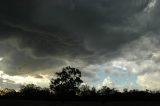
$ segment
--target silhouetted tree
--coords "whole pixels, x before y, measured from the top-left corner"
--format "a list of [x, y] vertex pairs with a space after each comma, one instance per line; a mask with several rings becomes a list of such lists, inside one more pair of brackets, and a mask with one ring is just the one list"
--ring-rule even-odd
[[87, 85], [82, 85], [80, 88], [80, 90], [79, 95], [82, 96], [90, 96], [91, 95], [91, 91], [89, 86]]
[[12, 96], [16, 95], [16, 91], [14, 89], [10, 89], [6, 88], [5, 89], [1, 89], [0, 92], [0, 96]]
[[98, 93], [101, 95], [107, 95], [116, 94], [114, 93], [119, 92], [114, 88], [112, 89], [106, 86], [103, 86], [99, 91], [98, 89]]
[[80, 84], [84, 81], [81, 80], [81, 71], [80, 73], [79, 69], [74, 68], [70, 67], [65, 67], [67, 68], [63, 68], [61, 72], [56, 72], [56, 74], [57, 78], [55, 79], [51, 79], [50, 88], [56, 95], [64, 96], [69, 95], [73, 96], [76, 95], [77, 91], [78, 92]]
[[41, 93], [41, 88], [33, 84], [27, 84], [29, 85], [25, 85], [21, 86], [20, 90], [20, 94], [23, 96], [28, 97], [35, 97], [40, 95]]
[[97, 96], [97, 91], [95, 87], [92, 87], [91, 92], [91, 96]]
[[40, 90], [42, 96], [47, 96], [45, 97], [50, 96], [51, 92], [50, 94], [50, 89], [48, 88], [41, 88], [41, 92]]
[[82, 96], [97, 96], [97, 92], [95, 87], [90, 88], [90, 86], [86, 85], [82, 85], [80, 88], [80, 90], [79, 95]]
[[126, 87], [124, 90], [123, 88], [123, 93], [128, 93], [128, 89]]
[[0, 91], [0, 96], [6, 95], [5, 94], [5, 92], [2, 88]]

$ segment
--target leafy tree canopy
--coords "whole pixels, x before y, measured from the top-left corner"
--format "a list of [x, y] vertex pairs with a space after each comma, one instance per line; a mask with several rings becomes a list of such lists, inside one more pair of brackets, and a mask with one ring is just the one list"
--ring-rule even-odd
[[83, 81], [81, 79], [81, 73], [79, 69], [73, 68], [69, 66], [70, 67], [67, 67], [63, 68], [61, 72], [56, 72], [56, 77], [57, 75], [56, 79], [51, 79], [50, 88], [56, 95], [60, 95], [63, 96], [68, 95], [72, 95], [70, 96], [77, 95], [75, 94], [79, 91], [79, 87], [80, 85]]

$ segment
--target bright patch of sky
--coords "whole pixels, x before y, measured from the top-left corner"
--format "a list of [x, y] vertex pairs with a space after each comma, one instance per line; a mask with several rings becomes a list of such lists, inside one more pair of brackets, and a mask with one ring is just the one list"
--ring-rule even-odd
[[151, 1], [145, 9], [144, 11], [150, 13], [148, 12], [152, 12], [151, 11], [155, 6], [157, 2], [157, 0], [151, 0]]
[[123, 88], [134, 89], [134, 88], [137, 89], [137, 88], [141, 89], [141, 87], [136, 83], [137, 79], [137, 76], [133, 74], [130, 74], [128, 70], [127, 69], [127, 68], [121, 66], [115, 65], [111, 66], [113, 67], [112, 70], [109, 71], [111, 72], [107, 72], [103, 70], [99, 70], [96, 74], [96, 76], [100, 79], [98, 80], [94, 82], [93, 81], [93, 86], [104, 86], [104, 80], [106, 84], [107, 84], [106, 79], [110, 79], [107, 81], [109, 81], [113, 84], [112, 85], [108, 82], [109, 85], [108, 85], [105, 86], [111, 87], [111, 86], [116, 88], [120, 88], [119, 87], [123, 89]]
[[15, 84], [16, 86], [16, 84], [20, 85], [33, 84], [38, 85], [36, 86], [47, 87], [49, 86], [50, 79], [48, 75], [44, 75], [40, 74], [41, 78], [37, 78], [33, 76], [28, 76], [30, 75], [26, 76], [21, 76], [15, 75], [17, 76], [11, 76], [7, 74], [2, 71], [0, 71], [0, 77], [3, 83], [8, 83], [9, 80], [9, 83]]
[[0, 61], [4, 60], [2, 59], [4, 58], [0, 57]]

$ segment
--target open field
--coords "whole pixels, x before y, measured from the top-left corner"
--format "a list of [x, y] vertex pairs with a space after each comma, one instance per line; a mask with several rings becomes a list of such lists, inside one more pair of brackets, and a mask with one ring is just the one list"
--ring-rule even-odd
[[107, 102], [74, 102], [76, 101], [72, 102], [71, 101], [69, 102], [62, 102], [56, 101], [58, 102], [53, 101], [55, 102], [49, 101], [39, 101], [23, 100], [0, 100], [0, 102], [1, 106], [139, 106], [137, 105], [142, 106], [156, 106], [160, 105], [160, 102], [156, 101], [157, 102], [151, 101], [126, 101], [125, 103], [125, 101]]

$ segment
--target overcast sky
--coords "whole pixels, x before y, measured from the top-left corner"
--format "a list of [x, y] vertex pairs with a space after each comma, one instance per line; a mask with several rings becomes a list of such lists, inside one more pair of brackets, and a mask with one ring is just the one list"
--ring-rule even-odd
[[7, 87], [17, 89], [20, 85], [32, 83], [42, 87], [48, 87], [50, 78], [54, 77], [54, 73], [61, 70], [62, 67], [69, 66], [79, 68], [82, 72], [84, 82], [92, 86], [100, 87], [103, 86], [115, 87], [119, 89], [127, 88], [130, 89], [160, 89], [160, 28], [160, 1], [158, 0], [42, 0], [1, 0], [0, 3], [0, 85], [2, 88]]

